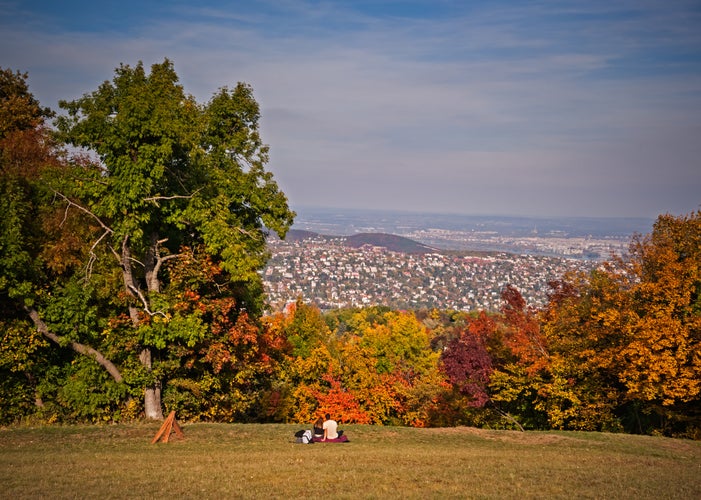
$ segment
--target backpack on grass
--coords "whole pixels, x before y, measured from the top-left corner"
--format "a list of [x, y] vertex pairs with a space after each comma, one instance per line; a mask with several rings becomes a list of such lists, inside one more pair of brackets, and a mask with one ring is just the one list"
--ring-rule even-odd
[[296, 443], [305, 444], [313, 444], [313, 436], [311, 430], [300, 430], [295, 433]]

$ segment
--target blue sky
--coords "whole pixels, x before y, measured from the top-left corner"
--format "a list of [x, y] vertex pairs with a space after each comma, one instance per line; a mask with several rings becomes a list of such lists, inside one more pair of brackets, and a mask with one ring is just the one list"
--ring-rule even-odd
[[252, 85], [262, 110], [262, 134], [272, 151], [269, 168], [294, 207], [319, 206], [483, 215], [655, 217], [662, 213], [685, 214], [701, 209], [701, 1], [465, 1], [449, 0], [379, 1], [272, 1], [26, 1], [0, 0], [0, 66], [29, 72], [30, 88], [43, 104], [58, 110], [57, 100], [78, 98], [112, 76], [119, 63], [148, 65], [171, 58], [187, 92], [204, 102], [220, 87], [244, 81]]

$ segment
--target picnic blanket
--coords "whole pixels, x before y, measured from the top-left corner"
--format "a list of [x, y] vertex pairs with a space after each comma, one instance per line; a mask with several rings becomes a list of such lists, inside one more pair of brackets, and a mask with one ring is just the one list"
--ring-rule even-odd
[[316, 437], [312, 440], [316, 443], [340, 443], [349, 442], [348, 436], [342, 435], [337, 438], [333, 439], [328, 439], [324, 441], [323, 438], [320, 438]]

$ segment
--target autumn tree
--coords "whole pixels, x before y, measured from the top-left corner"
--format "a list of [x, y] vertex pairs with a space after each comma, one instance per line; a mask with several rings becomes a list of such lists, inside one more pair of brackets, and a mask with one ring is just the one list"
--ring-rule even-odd
[[559, 429], [599, 431], [620, 431], [622, 427], [619, 414], [622, 402], [622, 387], [618, 380], [618, 362], [620, 343], [619, 332], [604, 325], [600, 320], [601, 309], [610, 307], [612, 297], [618, 293], [617, 280], [611, 280], [618, 274], [607, 272], [604, 267], [587, 275], [583, 273], [574, 273], [550, 282], [549, 302], [540, 315], [542, 333], [547, 340], [549, 351], [549, 362], [547, 375], [539, 389], [537, 407], [546, 413], [549, 427]]
[[284, 421], [309, 422], [328, 411], [344, 422], [424, 426], [430, 424], [430, 416], [435, 406], [438, 392], [445, 390], [442, 384], [444, 379], [437, 366], [438, 353], [431, 348], [429, 331], [412, 313], [392, 311], [386, 308], [374, 307], [333, 311], [324, 315], [316, 307], [299, 300], [285, 312], [265, 318], [269, 329], [285, 333], [288, 345], [285, 362], [279, 364], [268, 402], [267, 414]]
[[698, 435], [701, 424], [701, 211], [684, 216], [661, 215], [656, 221], [650, 234], [636, 237], [630, 246], [630, 258], [620, 264], [627, 279], [616, 277], [619, 285], [612, 304], [600, 313], [599, 319], [604, 326], [617, 329], [621, 337], [619, 353], [616, 359], [619, 365], [618, 378], [625, 388], [627, 401], [641, 401], [645, 408], [659, 419], [654, 425], [666, 432], [684, 432]]
[[657, 219], [649, 236], [635, 238], [632, 244], [630, 261], [632, 280], [628, 294], [630, 300], [623, 312], [623, 318], [611, 311], [604, 321], [620, 323], [627, 335], [621, 355], [626, 362], [620, 376], [630, 395], [668, 408], [698, 400], [701, 395], [701, 211], [687, 216], [662, 215]]
[[[273, 330], [266, 328], [255, 315], [240, 309], [227, 274], [216, 261], [201, 248], [196, 250], [182, 247], [179, 258], [170, 260], [166, 265], [168, 284], [163, 290], [161, 300], [172, 305], [168, 321], [156, 318], [143, 328], [144, 335], [154, 339], [160, 336], [170, 340], [171, 347], [159, 353], [159, 368], [165, 377], [163, 404], [170, 410], [176, 410], [180, 417], [193, 421], [203, 420], [228, 422], [259, 421], [264, 418], [260, 413], [261, 402], [267, 392], [283, 353], [285, 340]], [[122, 349], [133, 351], [130, 320], [126, 314], [114, 319], [111, 327], [115, 342], [123, 345]], [[125, 376], [129, 377], [140, 371], [125, 371]], [[177, 340], [188, 335], [186, 343]]]
[[477, 407], [483, 407], [490, 401], [489, 384], [494, 367], [492, 357], [488, 351], [487, 343], [496, 331], [496, 322], [482, 311], [479, 317], [472, 319], [465, 328], [459, 329], [447, 343], [441, 355], [441, 366], [448, 379], [458, 392], [467, 397], [467, 405]]
[[[31, 287], [31, 282], [41, 273], [36, 264], [38, 254], [42, 246], [42, 206], [46, 193], [41, 184], [41, 176], [46, 167], [58, 163], [53, 143], [44, 123], [51, 114], [50, 110], [42, 109], [29, 91], [27, 84], [27, 75], [0, 68], [0, 190], [0, 223], [2, 227], [2, 238], [0, 242], [0, 286], [4, 300], [22, 296], [23, 291]], [[11, 303], [6, 303], [6, 307], [13, 307]]]
[[556, 283], [543, 320], [543, 327], [553, 346], [570, 383], [567, 392], [572, 410], [569, 417], [573, 424], [587, 428], [624, 429], [636, 432], [659, 432], [695, 435], [699, 432], [701, 377], [701, 311], [699, 297], [701, 286], [701, 213], [685, 216], [662, 215], [657, 220], [650, 235], [637, 235], [630, 244], [629, 255], [612, 260], [586, 276], [571, 277]]
[[55, 115], [49, 108], [42, 107], [30, 91], [27, 81], [28, 74], [6, 68], [0, 68], [0, 138], [5, 139], [11, 134], [35, 130], [43, 125], [46, 119]]
[[319, 309], [299, 299], [284, 312], [264, 318], [266, 329], [285, 340], [280, 346], [282, 350], [282, 360], [277, 367], [272, 387], [266, 402], [266, 414], [278, 421], [287, 421], [308, 422], [318, 416], [319, 404], [319, 395], [328, 391], [330, 387], [329, 375], [334, 373], [334, 360], [330, 350], [331, 333]]
[[429, 416], [438, 393], [442, 390], [441, 383], [443, 377], [438, 370], [438, 353], [433, 350], [431, 344], [431, 333], [415, 315], [409, 312], [399, 312], [373, 307], [355, 312], [337, 325], [342, 332], [343, 346], [339, 351], [340, 379], [346, 389], [353, 392], [373, 423], [388, 423], [421, 426], [428, 425]]

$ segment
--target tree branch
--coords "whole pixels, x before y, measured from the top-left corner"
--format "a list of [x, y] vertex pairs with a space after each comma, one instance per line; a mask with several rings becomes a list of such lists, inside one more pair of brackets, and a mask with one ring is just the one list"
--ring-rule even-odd
[[183, 195], [161, 196], [157, 196], [144, 198], [144, 201], [149, 201], [153, 202], [158, 207], [158, 201], [178, 199], [190, 199], [203, 188], [199, 188], [193, 193], [189, 195]]
[[[140, 301], [145, 312], [151, 316], [158, 314], [166, 318], [166, 314], [160, 311], [153, 312], [150, 310], [149, 303], [134, 279], [131, 266], [131, 254], [128, 242], [128, 236], [125, 236], [122, 243], [122, 252], [120, 260], [125, 288], [130, 295]], [[130, 311], [130, 315], [134, 324], [138, 323], [138, 318], [135, 311]]]
[[180, 254], [172, 254], [164, 256], [161, 256], [159, 251], [160, 245], [168, 241], [168, 237], [158, 240], [153, 240], [151, 252], [152, 252], [151, 259], [147, 259], [153, 263], [151, 269], [146, 269], [147, 273], [147, 278], [149, 281], [149, 290], [158, 290], [160, 287], [160, 283], [158, 279], [158, 273], [159, 273], [163, 263], [169, 260], [180, 257]]
[[519, 428], [521, 432], [525, 432], [525, 430], [521, 424], [512, 416], [509, 413], [502, 410], [492, 401], [490, 400], [491, 403], [493, 408], [504, 418], [513, 423]]
[[155, 276], [156, 275], [157, 275], [163, 263], [169, 260], [181, 257], [181, 254], [172, 254], [163, 257], [159, 257], [157, 260], [156, 264], [153, 271]]
[[112, 233], [113, 231], [110, 227], [105, 224], [101, 219], [90, 210], [74, 202], [67, 197], [63, 194], [59, 192], [54, 190], [54, 194], [60, 197], [67, 203], [69, 207], [74, 207], [83, 212], [87, 214], [96, 221], [106, 232]]
[[[119, 383], [123, 382], [123, 378], [118, 368], [108, 359], [101, 353], [92, 347], [73, 341], [68, 341], [67, 345], [76, 352], [83, 355], [93, 358], [98, 364], [105, 368], [115, 381]], [[61, 337], [50, 331], [47, 325], [40, 317], [36, 309], [31, 308], [24, 306], [26, 310], [38, 331], [43, 335], [55, 343], [60, 346], [63, 343]]]
[[86, 276], [89, 280], [92, 270], [92, 266], [97, 259], [97, 255], [94, 250], [97, 246], [107, 235], [111, 233], [111, 230], [107, 230], [94, 242], [89, 251], [89, 258], [88, 262], [86, 266]]

